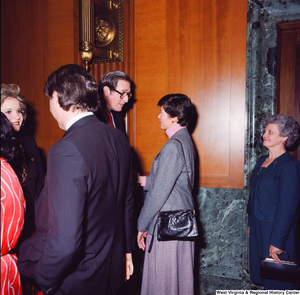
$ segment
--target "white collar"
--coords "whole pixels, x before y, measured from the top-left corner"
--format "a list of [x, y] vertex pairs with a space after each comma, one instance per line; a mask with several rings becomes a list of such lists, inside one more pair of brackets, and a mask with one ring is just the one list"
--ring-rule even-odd
[[76, 122], [82, 118], [90, 115], [93, 115], [93, 112], [83, 112], [85, 113], [81, 113], [73, 117], [67, 122], [66, 126], [66, 130], [67, 130]]

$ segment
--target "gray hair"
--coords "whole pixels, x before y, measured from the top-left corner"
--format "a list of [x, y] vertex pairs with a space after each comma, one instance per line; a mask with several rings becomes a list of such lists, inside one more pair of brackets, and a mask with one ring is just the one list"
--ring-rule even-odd
[[299, 126], [297, 122], [293, 117], [283, 114], [276, 114], [278, 115], [273, 115], [266, 118], [263, 122], [264, 127], [265, 127], [269, 124], [276, 124], [279, 130], [280, 136], [284, 137], [288, 137], [288, 138], [285, 143], [285, 148], [290, 149], [294, 148], [297, 143], [298, 143], [299, 135]]

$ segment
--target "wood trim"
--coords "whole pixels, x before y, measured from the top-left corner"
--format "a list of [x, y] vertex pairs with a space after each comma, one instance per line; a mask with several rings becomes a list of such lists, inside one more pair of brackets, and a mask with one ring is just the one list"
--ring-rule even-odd
[[299, 30], [299, 21], [293, 21], [295, 22], [290, 22], [278, 23], [278, 31], [280, 35], [280, 32], [285, 31]]

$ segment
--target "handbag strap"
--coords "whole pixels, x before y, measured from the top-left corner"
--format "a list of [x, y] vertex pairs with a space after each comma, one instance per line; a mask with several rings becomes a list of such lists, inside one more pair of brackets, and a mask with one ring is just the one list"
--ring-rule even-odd
[[[186, 161], [184, 152], [183, 147], [183, 146], [180, 140], [176, 139], [174, 139], [180, 143], [182, 151], [185, 164], [185, 165], [187, 172], [187, 178], [192, 192], [193, 187], [190, 180], [188, 173], [188, 167]], [[195, 211], [195, 204], [193, 198], [192, 199], [194, 209]]]
[[[189, 178], [188, 171], [187, 162], [186, 164], [185, 156], [182, 143], [178, 139], [174, 139], [180, 143], [183, 155], [185, 165], [187, 172], [187, 176], [189, 184], [191, 188], [192, 191], [192, 186]], [[158, 218], [157, 218], [154, 226], [153, 233], [149, 246], [148, 251], [148, 253], [150, 253], [152, 249], [154, 238], [154, 232], [157, 224]], [[194, 210], [194, 215], [195, 213], [195, 204], [193, 198], [192, 199]], [[158, 214], [160, 212], [159, 210]]]
[[154, 240], [154, 232], [157, 224], [158, 218], [157, 218], [154, 226], [153, 233], [149, 246], [148, 251], [149, 254], [151, 252]]
[[[193, 188], [193, 187], [190, 180], [188, 173], [189, 172], [188, 167], [187, 165], [184, 151], [183, 146], [180, 140], [179, 140], [175, 138], [175, 140], [179, 142], [181, 146], [182, 151], [185, 164], [187, 172], [186, 171], [188, 181], [192, 192]], [[196, 216], [195, 207], [195, 203], [193, 198], [192, 196], [193, 209], [194, 207], [193, 211]]]

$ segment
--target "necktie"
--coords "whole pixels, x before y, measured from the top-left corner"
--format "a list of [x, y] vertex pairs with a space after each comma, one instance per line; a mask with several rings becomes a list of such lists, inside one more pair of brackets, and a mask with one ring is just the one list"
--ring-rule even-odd
[[108, 125], [109, 125], [113, 127], [114, 127], [113, 121], [112, 120], [112, 116], [110, 112], [111, 111], [107, 111], [108, 119]]

